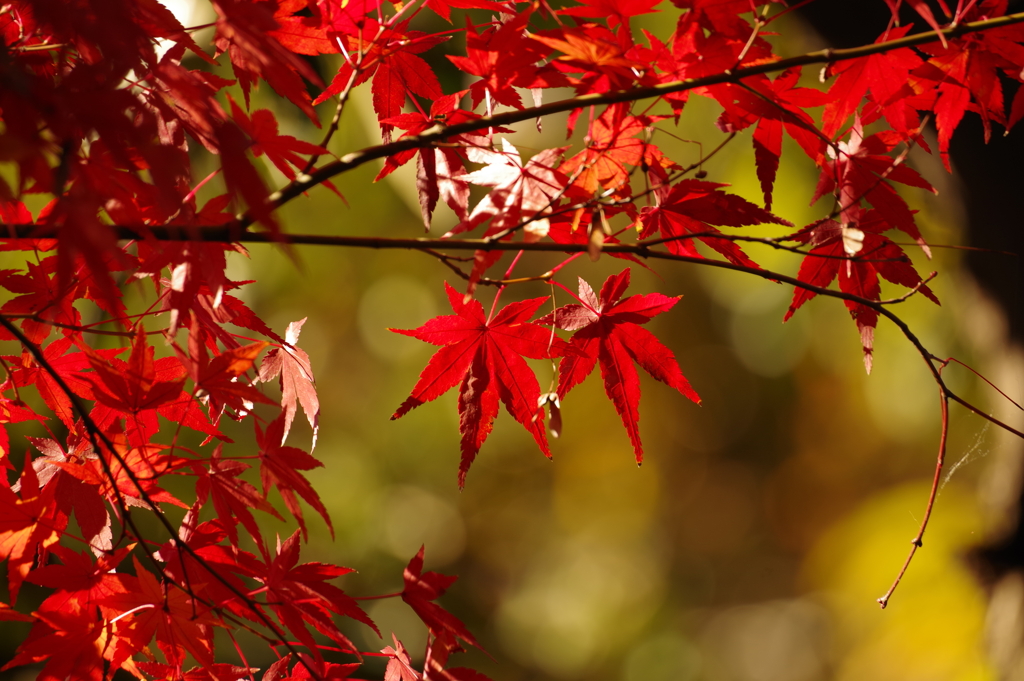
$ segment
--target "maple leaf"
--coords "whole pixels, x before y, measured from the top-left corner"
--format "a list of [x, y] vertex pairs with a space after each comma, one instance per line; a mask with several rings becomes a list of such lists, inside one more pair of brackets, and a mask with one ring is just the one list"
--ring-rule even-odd
[[268, 513], [280, 520], [284, 520], [254, 486], [237, 477], [251, 466], [241, 461], [222, 458], [222, 447], [218, 445], [211, 456], [209, 467], [194, 466], [200, 470], [197, 475], [196, 488], [197, 503], [205, 504], [208, 498], [212, 498], [217, 517], [221, 521], [232, 545], [238, 547], [238, 534], [236, 525], [239, 520], [257, 541], [262, 541], [259, 527], [249, 509], [257, 509]]
[[310, 65], [288, 50], [274, 37], [274, 32], [281, 27], [268, 6], [276, 3], [255, 3], [238, 0], [214, 0], [213, 5], [218, 15], [214, 42], [219, 52], [228, 52], [236, 78], [242, 88], [247, 106], [252, 85], [260, 78], [265, 79], [274, 90], [291, 101], [305, 113], [315, 125], [319, 126], [319, 121], [310, 103], [310, 97], [303, 83], [302, 78], [320, 86], [320, 79]]
[[[922, 280], [901, 247], [881, 234], [891, 227], [878, 211], [865, 211], [856, 209], [852, 212], [858, 234], [858, 248], [854, 254], [848, 245], [850, 228], [831, 220], [813, 224], [799, 232], [798, 240], [811, 243], [815, 246], [802, 261], [798, 275], [800, 280], [826, 289], [838, 276], [840, 290], [872, 301], [880, 300], [880, 287], [879, 276], [893, 283], [916, 289], [938, 305], [938, 298]], [[878, 311], [855, 301], [843, 300], [856, 324], [861, 336], [866, 371], [870, 373], [872, 366], [874, 330], [877, 324]], [[814, 291], [796, 287], [793, 299], [783, 321], [788, 321], [799, 307], [817, 295]]]
[[178, 587], [164, 583], [142, 567], [138, 560], [134, 558], [135, 576], [124, 575], [123, 579], [128, 591], [117, 593], [99, 600], [102, 607], [118, 613], [114, 627], [123, 645], [128, 646], [133, 652], [141, 650], [155, 637], [160, 648], [169, 660], [174, 660], [179, 667], [184, 657], [181, 651], [187, 651], [202, 665], [213, 665], [212, 634], [211, 626], [218, 623], [209, 608]]
[[[834, 137], [847, 120], [857, 109], [866, 96], [870, 95], [895, 130], [906, 132], [919, 126], [916, 113], [911, 113], [899, 105], [900, 101], [915, 94], [910, 85], [910, 73], [924, 61], [911, 48], [900, 48], [882, 53], [851, 60], [835, 62], [828, 65], [825, 72], [827, 76], [839, 75], [829, 91], [833, 98], [826, 106], [823, 116], [822, 133], [829, 138]], [[893, 27], [877, 39], [876, 43], [903, 37], [913, 26]]]
[[438, 598], [456, 581], [457, 577], [430, 571], [425, 573], [422, 571], [425, 546], [421, 546], [420, 550], [410, 561], [403, 573], [404, 583], [402, 598], [414, 611], [436, 636], [447, 634], [457, 637], [478, 648], [483, 649], [461, 621], [434, 602]]
[[[4, 357], [14, 366], [10, 376], [15, 386], [21, 387], [29, 385], [34, 385], [49, 409], [69, 428], [73, 428], [75, 416], [70, 397], [58, 384], [50, 372], [42, 369], [31, 354], [26, 351], [19, 357]], [[53, 341], [44, 348], [43, 355], [49, 368], [62, 377], [79, 396], [92, 399], [91, 389], [84, 393], [80, 391], [84, 386], [72, 378], [89, 366], [89, 360], [84, 352], [66, 353], [73, 343], [72, 339], [66, 337]], [[123, 351], [121, 350], [99, 350], [100, 355], [108, 358]]]
[[[77, 476], [64, 470], [64, 466], [87, 465], [93, 457], [91, 445], [72, 431], [68, 439], [69, 451], [65, 451], [54, 439], [26, 438], [43, 456], [33, 459], [33, 464], [41, 487], [49, 485], [53, 487], [54, 505], [47, 509], [46, 519], [58, 533], [66, 529], [72, 512], [74, 512], [82, 537], [95, 549], [108, 549], [111, 539], [110, 519], [98, 486], [81, 480], [81, 475]], [[13, 490], [20, 489], [20, 483]]]
[[43, 550], [57, 542], [60, 538], [56, 530], [48, 521], [46, 510], [53, 501], [54, 486], [45, 486], [41, 488], [30, 457], [26, 457], [19, 488], [20, 496], [5, 484], [0, 484], [0, 560], [7, 560], [8, 589], [12, 606], [16, 600], [22, 583], [32, 567], [37, 551]]
[[63, 681], [71, 678], [77, 681], [104, 681], [106, 662], [103, 655], [109, 644], [109, 625], [95, 617], [94, 613], [77, 610], [47, 612], [43, 615], [36, 614], [39, 619], [19, 648], [17, 654], [0, 669], [4, 671], [17, 666], [48, 661], [36, 678], [40, 681]]
[[278, 170], [292, 181], [297, 177], [293, 167], [302, 168], [307, 163], [299, 155], [325, 155], [331, 153], [323, 147], [299, 140], [293, 136], [279, 134], [277, 121], [272, 112], [266, 109], [255, 110], [250, 119], [233, 100], [229, 98], [232, 111], [232, 116], [242, 129], [253, 140], [252, 153], [257, 158], [265, 154]]
[[[378, 181], [409, 161], [413, 155], [417, 155], [417, 175], [416, 184], [425, 228], [429, 231], [432, 214], [439, 198], [443, 198], [460, 220], [466, 220], [470, 189], [465, 179], [466, 172], [462, 155], [455, 149], [444, 147], [426, 147], [418, 150], [410, 150], [389, 156], [374, 181]], [[418, 113], [404, 114], [384, 121], [406, 131], [402, 137], [417, 135], [438, 124], [449, 125], [474, 119], [476, 115], [456, 108], [463, 92], [434, 100], [428, 116]], [[495, 132], [512, 132], [505, 128], [496, 128]], [[462, 138], [470, 145], [470, 138]]]
[[300, 471], [324, 466], [321, 462], [306, 452], [297, 448], [283, 446], [283, 435], [286, 416], [283, 411], [265, 430], [256, 427], [257, 443], [259, 447], [260, 471], [264, 497], [266, 497], [271, 487], [277, 488], [288, 510], [297, 520], [304, 536], [308, 536], [301, 508], [295, 494], [299, 495], [321, 515], [333, 536], [333, 527], [328, 513], [316, 491]]
[[309, 358], [305, 351], [295, 346], [306, 318], [288, 324], [284, 345], [270, 351], [264, 359], [260, 367], [258, 381], [268, 382], [279, 376], [282, 393], [281, 405], [284, 411], [284, 425], [281, 445], [286, 440], [299, 404], [301, 406], [313, 431], [311, 449], [315, 449], [319, 425], [320, 408]]
[[90, 350], [85, 351], [95, 374], [84, 374], [82, 378], [92, 384], [94, 398], [114, 410], [136, 415], [145, 410], [154, 410], [180, 395], [184, 379], [168, 381], [157, 380], [157, 371], [154, 359], [154, 348], [148, 344], [144, 326], [140, 323], [133, 338], [130, 358], [126, 366], [115, 366], [112, 361]]
[[211, 416], [216, 422], [228, 407], [239, 414], [246, 414], [251, 408], [252, 403], [274, 404], [275, 403], [256, 388], [238, 379], [251, 368], [259, 354], [269, 344], [263, 341], [225, 351], [208, 361], [205, 347], [197, 343], [193, 345], [190, 336], [190, 352], [188, 356], [178, 351], [178, 357], [183, 361], [196, 386], [197, 397], [208, 404]]
[[153, 662], [137, 662], [136, 666], [154, 679], [162, 679], [168, 681], [237, 681], [248, 677], [259, 670], [258, 668], [250, 668], [221, 663], [189, 669], [183, 673], [179, 667]]
[[[100, 428], [106, 428], [124, 415], [128, 416], [127, 431], [130, 441], [137, 446], [145, 446], [158, 428], [156, 413], [165, 413], [171, 408], [171, 415], [181, 417], [188, 415], [187, 405], [192, 399], [182, 392], [185, 376], [184, 369], [176, 358], [171, 357], [154, 360], [154, 348], [148, 345], [144, 327], [140, 323], [136, 328], [128, 363], [108, 357], [89, 349], [85, 352], [93, 372], [77, 375], [73, 380], [89, 384], [92, 393], [86, 396], [99, 402], [89, 415]], [[198, 413], [192, 413], [188, 424], [200, 430], [209, 430], [203, 426]]]
[[477, 107], [481, 101], [485, 101], [487, 115], [492, 114], [495, 103], [523, 109], [522, 101], [515, 88], [559, 87], [568, 85], [568, 80], [549, 65], [539, 66], [551, 51], [538, 41], [530, 40], [525, 29], [529, 21], [531, 9], [514, 15], [481, 33], [477, 33], [467, 17], [467, 56], [446, 55], [449, 60], [462, 71], [482, 78], [470, 84], [473, 108]]
[[317, 645], [303, 622], [309, 623], [348, 652], [355, 652], [356, 648], [333, 623], [332, 614], [350, 617], [367, 625], [380, 635], [375, 625], [352, 597], [326, 581], [353, 572], [348, 568], [316, 562], [298, 564], [299, 554], [299, 531], [297, 531], [283, 542], [278, 539], [275, 557], [262, 562], [248, 558], [240, 562], [252, 577], [264, 585], [268, 607], [274, 611], [283, 625], [319, 657]]
[[247, 601], [238, 596], [251, 591], [251, 585], [242, 581], [239, 576], [249, 577], [249, 571], [240, 564], [250, 560], [257, 560], [252, 554], [234, 546], [227, 546], [223, 543], [228, 534], [224, 523], [217, 519], [204, 522], [197, 521], [202, 505], [197, 501], [186, 513], [178, 530], [177, 536], [168, 540], [153, 555], [163, 562], [163, 572], [166, 577], [178, 584], [187, 584], [197, 599], [207, 603], [216, 604], [235, 615], [256, 622], [260, 622], [258, 615]]
[[695, 24], [714, 32], [721, 33], [731, 38], [746, 37], [750, 35], [750, 24], [739, 15], [754, 11], [758, 6], [774, 0], [673, 0], [673, 4], [688, 11], [684, 16]]
[[250, 141], [236, 124], [232, 122], [217, 127], [215, 134], [215, 142], [220, 153], [224, 179], [230, 194], [243, 200], [256, 219], [268, 228], [273, 235], [280, 236], [280, 225], [273, 213], [273, 209], [269, 202], [269, 192], [263, 180], [247, 157], [245, 152], [251, 145]]
[[898, 160], [886, 156], [900, 141], [898, 137], [881, 133], [864, 137], [862, 122], [858, 119], [851, 129], [849, 142], [839, 142], [838, 153], [829, 148], [830, 162], [823, 164], [822, 172], [811, 203], [830, 193], [836, 193], [840, 209], [840, 221], [847, 226], [855, 225], [861, 199], [867, 200], [890, 225], [902, 231], [915, 240], [930, 257], [930, 251], [917, 226], [910, 208], [889, 182], [893, 181], [931, 191], [937, 192], [919, 173]]
[[548, 298], [539, 298], [511, 303], [491, 317], [485, 317], [480, 301], [467, 300], [446, 282], [446, 290], [454, 315], [436, 317], [415, 330], [390, 330], [442, 347], [431, 358], [409, 396], [390, 418], [397, 419], [416, 407], [435, 399], [461, 382], [458, 405], [460, 414], [461, 452], [459, 486], [463, 488], [467, 471], [491, 431], [501, 401], [510, 415], [526, 428], [546, 456], [551, 456], [543, 426], [544, 415], [538, 404], [540, 389], [535, 375], [523, 358], [545, 359], [560, 356], [566, 344], [539, 326], [527, 321]]
[[[558, 160], [566, 148], [546, 149], [536, 154], [524, 164], [517, 149], [503, 137], [501, 153], [481, 148], [470, 148], [466, 152], [472, 162], [486, 164], [484, 168], [461, 176], [461, 181], [493, 188], [474, 208], [468, 217], [444, 236], [449, 237], [473, 229], [487, 220], [491, 220], [484, 236], [495, 234], [514, 227], [527, 220], [548, 211], [566, 183], [566, 178], [557, 168]], [[543, 224], [532, 227], [536, 239], [543, 235]]]
[[551, 62], [552, 67], [565, 74], [580, 74], [568, 77], [578, 94], [600, 93], [628, 88], [647, 81], [642, 77], [644, 65], [630, 57], [628, 53], [631, 43], [622, 32], [618, 37], [605, 27], [593, 24], [586, 24], [578, 28], [564, 28], [541, 32], [530, 37], [563, 54]]
[[95, 558], [86, 552], [78, 553], [56, 544], [50, 551], [61, 559], [62, 564], [53, 563], [37, 568], [28, 574], [25, 581], [56, 590], [37, 608], [41, 612], [82, 612], [95, 615], [94, 611], [106, 597], [127, 592], [128, 587], [125, 583], [125, 575], [115, 570], [129, 553], [132, 547], [124, 547], [108, 554], [104, 553]]
[[721, 232], [711, 225], [742, 226], [769, 223], [793, 226], [789, 222], [735, 195], [723, 192], [718, 189], [728, 185], [687, 178], [671, 186], [657, 189], [658, 206], [641, 210], [639, 225], [641, 239], [649, 237], [656, 232], [660, 232], [671, 252], [692, 257], [702, 258], [693, 241], [698, 239], [723, 255], [734, 264], [757, 268], [756, 264], [743, 252], [736, 242], [716, 237]]
[[363, 26], [352, 33], [343, 28], [337, 40], [346, 47], [346, 53], [360, 56], [347, 58], [328, 87], [314, 101], [314, 105], [354, 88], [372, 77], [371, 91], [373, 107], [381, 126], [384, 143], [390, 143], [393, 124], [388, 121], [400, 115], [406, 99], [418, 96], [431, 101], [442, 98], [443, 94], [438, 78], [425, 60], [416, 55], [450, 39], [451, 35], [426, 33], [408, 29], [409, 19], [394, 25], [379, 25], [374, 19], [366, 19]]
[[764, 76], [745, 79], [742, 87], [734, 87], [721, 91], [717, 99], [725, 109], [716, 124], [724, 131], [734, 132], [756, 124], [752, 139], [755, 152], [755, 166], [765, 199], [765, 209], [770, 211], [774, 182], [782, 151], [782, 134], [784, 130], [798, 143], [807, 156], [820, 165], [829, 139], [818, 131], [812, 118], [804, 110], [821, 106], [833, 100], [836, 95], [823, 93], [816, 89], [796, 87], [801, 71], [797, 67], [783, 72], [773, 81]]
[[388, 645], [380, 651], [390, 658], [386, 667], [384, 681], [421, 681], [421, 676], [412, 664], [409, 654], [396, 636], [392, 633], [394, 647]]
[[[278, 24], [278, 28], [268, 33], [291, 52], [306, 55], [331, 54], [340, 52], [337, 44], [329, 38], [321, 16], [317, 16], [317, 6], [304, 0], [280, 0], [278, 7], [273, 16], [274, 21]], [[310, 10], [314, 16], [304, 16], [295, 14], [304, 10]]]
[[[57, 256], [49, 256], [38, 263], [26, 262], [26, 273], [9, 270], [0, 270], [0, 286], [19, 295], [3, 304], [0, 313], [15, 316], [33, 316], [21, 320], [21, 326], [29, 340], [38, 344], [45, 340], [53, 329], [53, 325], [45, 322], [53, 322], [63, 325], [68, 329], [64, 333], [71, 333], [70, 329], [81, 327], [81, 316], [74, 303], [83, 293], [80, 286], [70, 282], [59, 283], [56, 274]], [[4, 329], [0, 337], [14, 339]]]
[[107, 433], [114, 446], [114, 451], [102, 448], [102, 461], [97, 457], [87, 457], [84, 465], [73, 463], [58, 463], [62, 470], [91, 485], [96, 485], [112, 506], [118, 506], [122, 503], [150, 508], [152, 503], [171, 503], [183, 508], [189, 506], [159, 486], [160, 478], [166, 473], [180, 468], [188, 462], [184, 459], [165, 452], [169, 447], [152, 444], [133, 448], [121, 433]]
[[630, 17], [661, 11], [654, 8], [659, 4], [659, 0], [582, 0], [582, 4], [560, 10], [560, 14], [571, 16], [581, 16], [591, 18], [606, 18], [611, 29], [621, 25], [623, 31], [628, 29]]
[[656, 119], [648, 117], [635, 117], [628, 114], [629, 105], [611, 105], [592, 124], [588, 132], [585, 149], [564, 162], [558, 170], [566, 177], [574, 177], [573, 186], [582, 190], [584, 199], [597, 195], [599, 188], [614, 190], [616, 196], [629, 196], [632, 192], [629, 185], [629, 166], [638, 166], [642, 159], [650, 165], [659, 165], [661, 156], [657, 148], [646, 141], [635, 137], [654, 123]]
[[288, 667], [291, 657], [290, 652], [269, 667], [263, 676], [262, 681], [284, 681], [294, 679], [315, 679], [319, 681], [343, 681], [349, 678], [359, 667], [359, 663], [339, 664], [317, 659], [305, 653], [299, 653], [300, 660], [289, 675]]
[[[445, 234], [446, 238], [474, 228], [490, 218], [490, 223], [484, 233], [485, 238], [506, 232], [501, 239], [512, 240], [514, 231], [522, 227], [524, 242], [536, 242], [547, 235], [550, 225], [547, 215], [559, 197], [567, 181], [556, 166], [564, 148], [543, 150], [532, 157], [524, 166], [517, 150], [510, 142], [502, 139], [503, 152], [499, 153], [477, 147], [470, 147], [467, 152], [469, 159], [475, 162], [488, 164], [485, 168], [463, 175], [461, 181], [492, 187], [491, 191], [474, 208], [468, 217]], [[501, 251], [477, 250], [474, 255], [474, 263], [468, 279], [467, 295], [472, 295], [479, 280], [501, 257]]]
[[672, 352], [657, 340], [653, 334], [640, 326], [673, 307], [680, 300], [657, 293], [621, 298], [630, 282], [630, 268], [610, 277], [603, 284], [599, 298], [583, 278], [579, 280], [579, 303], [561, 307], [537, 322], [576, 332], [568, 343], [574, 352], [566, 352], [559, 365], [558, 396], [563, 399], [570, 390], [584, 380], [599, 362], [606, 392], [620, 416], [630, 438], [638, 465], [643, 461], [643, 453], [638, 424], [639, 414], [640, 385], [634, 362], [658, 380], [663, 382], [698, 404], [701, 400], [682, 373]]
[[490, 10], [494, 12], [508, 12], [512, 7], [506, 2], [502, 2], [499, 0], [426, 0], [424, 6], [430, 9], [446, 20], [450, 22], [450, 18], [451, 8], [478, 9]]
[[406, 31], [407, 20], [387, 34], [381, 41], [386, 45], [379, 55], [373, 55], [379, 62], [373, 75], [371, 90], [374, 109], [380, 122], [384, 142], [390, 143], [392, 126], [384, 121], [400, 114], [407, 97], [419, 96], [428, 100], [436, 100], [444, 95], [437, 77], [424, 59], [416, 55], [450, 38], [450, 36], [429, 36], [418, 31]]
[[[934, 85], [936, 92], [935, 98], [926, 107], [934, 109], [940, 155], [946, 168], [950, 169], [948, 152], [953, 133], [968, 108], [975, 111], [981, 116], [986, 143], [990, 139], [992, 121], [1007, 125], [1004, 108], [1002, 73], [1006, 73], [1019, 80], [1020, 63], [1024, 56], [1024, 32], [1019, 26], [1007, 26], [982, 34], [949, 39], [947, 44], [932, 43], [920, 46], [921, 50], [931, 55], [930, 59], [913, 71], [913, 75]], [[985, 12], [998, 9], [990, 3], [982, 3], [965, 14], [961, 20], [982, 19], [984, 5]]]

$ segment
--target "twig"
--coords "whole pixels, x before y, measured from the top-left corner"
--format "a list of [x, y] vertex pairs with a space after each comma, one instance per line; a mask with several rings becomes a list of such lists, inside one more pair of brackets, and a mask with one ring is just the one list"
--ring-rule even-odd
[[878, 301], [880, 305], [888, 305], [897, 304], [905, 301], [920, 291], [929, 282], [936, 278], [938, 274], [936, 271], [932, 271], [927, 277], [923, 279], [906, 293], [898, 297], [882, 301]]
[[977, 371], [965, 363], [955, 358], [951, 357], [943, 360], [943, 364], [955, 363], [965, 368], [979, 378], [989, 385], [992, 389], [996, 390], [999, 394], [1020, 410], [1024, 410], [1024, 406], [1011, 398], [1001, 389]]
[[917, 551], [923, 544], [923, 537], [928, 525], [934, 506], [940, 484], [946, 453], [946, 449], [949, 424], [948, 403], [951, 396], [947, 392], [942, 384], [940, 384], [939, 393], [940, 397], [942, 421], [940, 440], [933, 479], [924, 515], [917, 534], [911, 541], [911, 548], [902, 567], [893, 583], [885, 594], [876, 600], [882, 609], [886, 608], [891, 597], [900, 583]]

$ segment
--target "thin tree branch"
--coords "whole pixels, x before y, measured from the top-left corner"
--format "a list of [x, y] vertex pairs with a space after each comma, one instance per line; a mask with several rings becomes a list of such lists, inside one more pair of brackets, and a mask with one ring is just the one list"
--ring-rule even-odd
[[885, 609], [891, 597], [900, 583], [917, 551], [923, 544], [923, 537], [929, 522], [937, 496], [946, 454], [949, 422], [948, 404], [950, 397], [941, 382], [939, 388], [942, 422], [940, 440], [933, 479], [924, 515], [917, 534], [911, 541], [911, 548], [902, 567], [893, 583], [885, 594], [877, 600], [881, 608]]

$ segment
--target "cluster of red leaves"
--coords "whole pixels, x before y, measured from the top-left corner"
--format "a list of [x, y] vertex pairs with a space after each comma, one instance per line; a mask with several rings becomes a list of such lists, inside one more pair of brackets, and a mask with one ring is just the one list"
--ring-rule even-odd
[[[318, 104], [337, 100], [339, 115], [353, 88], [368, 82], [384, 145], [365, 157], [385, 158], [378, 180], [414, 159], [423, 220], [428, 229], [441, 199], [459, 220], [441, 240], [474, 232], [489, 242], [550, 243], [597, 257], [630, 233], [669, 256], [752, 272], [759, 268], [729, 228], [792, 224], [771, 212], [785, 134], [821, 173], [809, 202], [832, 198], [820, 221], [774, 240], [804, 253], [790, 314], [837, 279], [870, 361], [883, 279], [936, 300], [889, 231], [900, 230], [927, 251], [913, 212], [893, 184], [932, 190], [904, 161], [928, 117], [938, 128], [938, 151], [945, 161], [952, 132], [968, 110], [1009, 130], [1024, 117], [1024, 24], [1018, 23], [830, 63], [822, 74], [828, 88], [803, 87], [799, 66], [778, 74], [730, 75], [778, 60], [764, 30], [780, 3], [763, 0], [673, 0], [681, 11], [668, 38], [632, 30], [631, 18], [658, 11], [655, 0], [583, 0], [571, 3], [459, 0], [383, 3], [367, 0], [212, 0], [213, 36], [206, 48], [158, 0], [12, 0], [0, 7], [0, 163], [0, 220], [36, 228], [29, 238], [4, 240], [0, 250], [27, 253], [24, 266], [0, 271], [0, 339], [13, 344], [0, 390], [0, 467], [10, 476], [0, 487], [0, 560], [6, 561], [8, 603], [0, 603], [0, 619], [32, 623], [10, 667], [43, 662], [42, 679], [105, 679], [121, 668], [143, 679], [254, 679], [257, 669], [219, 661], [213, 630], [255, 630], [281, 655], [262, 679], [348, 679], [359, 663], [333, 661], [328, 652], [360, 656], [337, 619], [346, 617], [376, 628], [354, 600], [331, 582], [349, 569], [300, 559], [301, 539], [308, 536], [303, 503], [332, 523], [306, 472], [322, 465], [314, 456], [319, 410], [310, 359], [297, 345], [303, 319], [278, 336], [233, 291], [244, 284], [226, 277], [227, 252], [245, 253], [241, 245], [203, 242], [204, 228], [259, 223], [276, 241], [287, 239], [273, 213], [283, 193], [270, 193], [258, 158], [265, 157], [293, 189], [330, 162], [329, 139], [316, 144], [283, 133], [274, 111], [251, 107], [251, 93], [262, 81], [319, 126]], [[403, 333], [440, 347], [393, 419], [459, 385], [462, 484], [502, 405], [550, 457], [545, 425], [560, 432], [560, 404], [596, 367], [640, 463], [638, 366], [695, 402], [700, 402], [669, 349], [642, 326], [679, 300], [656, 293], [625, 296], [630, 270], [608, 277], [598, 294], [581, 278], [574, 302], [530, 322], [549, 298], [516, 301], [486, 314], [474, 295], [503, 252], [480, 247], [473, 258], [465, 293], [446, 287], [453, 312]], [[722, 108], [717, 127], [732, 137], [750, 128], [763, 208], [704, 178], [701, 160], [686, 167], [661, 149], [662, 131], [683, 112], [690, 97], [705, 97]], [[419, 667], [397, 639], [385, 649], [388, 680], [481, 681], [482, 674], [448, 664], [451, 654], [478, 643], [463, 624], [435, 602], [455, 579], [423, 570], [423, 550], [407, 566], [402, 597], [431, 632]], [[550, 88], [568, 88], [584, 100], [568, 114], [567, 135], [582, 128], [582, 142], [522, 153], [489, 118], [499, 106], [524, 111], [523, 90], [539, 105]], [[1005, 15], [1008, 0], [962, 3], [940, 21], [922, 1], [907, 1], [931, 31]], [[299, 529], [270, 549], [253, 511], [282, 517], [271, 501], [274, 489]], [[257, 455], [236, 455], [220, 425], [224, 416], [252, 425]], [[17, 467], [5, 424], [39, 421], [40, 434]], [[658, 86], [660, 113], [631, 101], [583, 106], [605, 95]], [[526, 359], [559, 359], [557, 387], [544, 392]], [[311, 452], [285, 444], [300, 408], [313, 431]], [[120, 286], [140, 280], [153, 292], [146, 308], [128, 310]], [[167, 535], [157, 542], [141, 533], [131, 510], [152, 511]], [[16, 609], [24, 582], [49, 590], [31, 614]], [[327, 85], [307, 58], [328, 53], [342, 65]], [[219, 159], [213, 175], [194, 179], [191, 161], [204, 150]], [[461, 72], [466, 89], [444, 93], [439, 65]], [[429, 12], [454, 27], [432, 34], [412, 27]], [[465, 38], [465, 54], [439, 54], [457, 33]], [[715, 83], [683, 89], [678, 82], [725, 74]], [[198, 206], [197, 194], [210, 182], [224, 189]], [[157, 230], [181, 232], [192, 240], [158, 241]], [[879, 43], [907, 36], [906, 26], [883, 31]], [[117, 227], [134, 229], [137, 240], [119, 241]], [[169, 475], [191, 478], [191, 486], [168, 485]], [[164, 513], [169, 506], [184, 509], [180, 524]], [[86, 323], [82, 310], [96, 308], [101, 321]], [[259, 387], [278, 379], [279, 399]], [[487, 191], [472, 207], [471, 184]], [[539, 279], [552, 279], [575, 254]], [[122, 348], [96, 343], [113, 335]], [[192, 487], [192, 499], [169, 491]], [[897, 16], [901, 0], [885, 0]], [[1008, 106], [1005, 84], [1017, 87]], [[41, 399], [21, 399], [28, 387]], [[452, 25], [454, 9], [466, 28]]]

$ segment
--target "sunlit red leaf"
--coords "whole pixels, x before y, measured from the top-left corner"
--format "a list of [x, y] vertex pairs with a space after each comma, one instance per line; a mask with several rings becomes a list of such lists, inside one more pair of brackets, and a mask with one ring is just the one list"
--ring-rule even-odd
[[696, 403], [701, 401], [682, 373], [672, 352], [657, 340], [653, 334], [640, 326], [673, 307], [680, 300], [656, 293], [622, 297], [629, 284], [630, 272], [629, 268], [607, 279], [598, 297], [584, 280], [580, 279], [579, 296], [581, 303], [564, 306], [541, 319], [540, 323], [551, 324], [559, 328], [575, 332], [559, 366], [558, 396], [563, 399], [569, 391], [584, 380], [599, 363], [606, 392], [620, 416], [633, 446], [637, 464], [642, 463], [643, 453], [638, 425], [640, 390], [639, 377], [633, 364], [638, 364], [653, 377], [675, 389]]
[[442, 347], [428, 362], [412, 392], [391, 418], [396, 419], [418, 406], [435, 399], [460, 383], [459, 406], [462, 457], [459, 472], [459, 485], [464, 485], [466, 473], [491, 431], [493, 420], [497, 415], [500, 401], [511, 415], [531, 433], [544, 455], [551, 456], [544, 430], [544, 415], [538, 404], [540, 390], [535, 375], [522, 356], [538, 359], [561, 356], [565, 343], [543, 328], [527, 321], [548, 298], [539, 298], [511, 303], [492, 317], [485, 317], [480, 303], [475, 300], [466, 301], [461, 293], [446, 284], [449, 301], [455, 315], [437, 317], [415, 330], [392, 330]]

